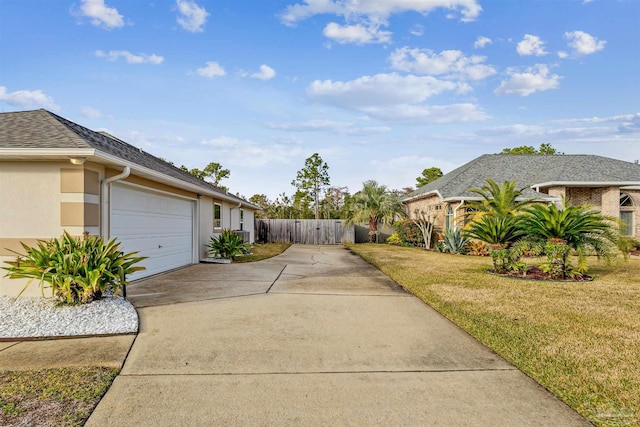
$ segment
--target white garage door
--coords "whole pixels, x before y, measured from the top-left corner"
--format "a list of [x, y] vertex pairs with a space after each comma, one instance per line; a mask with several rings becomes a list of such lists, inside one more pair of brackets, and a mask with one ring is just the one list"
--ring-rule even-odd
[[113, 184], [111, 190], [111, 208], [110, 237], [117, 237], [122, 244], [121, 248], [127, 253], [137, 251], [140, 255], [150, 257], [140, 263], [147, 269], [128, 276], [130, 280], [137, 279], [193, 263], [193, 229], [194, 201], [187, 200], [120, 184]]

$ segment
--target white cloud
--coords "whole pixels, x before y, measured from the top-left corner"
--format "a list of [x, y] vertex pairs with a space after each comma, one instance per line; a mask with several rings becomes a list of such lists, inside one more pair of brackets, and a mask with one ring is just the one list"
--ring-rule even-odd
[[562, 77], [555, 74], [550, 74], [548, 67], [543, 64], [538, 64], [532, 67], [528, 67], [523, 73], [514, 67], [507, 70], [510, 79], [502, 81], [500, 86], [494, 92], [497, 94], [514, 94], [523, 96], [527, 96], [533, 93], [557, 88]]
[[452, 10], [460, 13], [462, 22], [474, 21], [482, 10], [482, 9], [476, 0], [344, 0], [340, 1], [334, 0], [304, 0], [300, 3], [288, 6], [280, 16], [283, 23], [290, 26], [297, 22], [319, 14], [332, 14], [351, 19], [365, 18], [372, 22], [386, 18], [393, 14], [407, 12], [415, 12], [426, 14], [436, 9], [441, 8]]
[[459, 13], [461, 21], [466, 22], [475, 20], [482, 9], [476, 0], [302, 0], [301, 3], [287, 6], [280, 17], [282, 23], [291, 26], [300, 21], [319, 14], [330, 14], [342, 17], [345, 21], [344, 25], [332, 22], [325, 27], [323, 32], [325, 36], [340, 43], [354, 43], [358, 44], [377, 43], [390, 43], [392, 33], [388, 31], [382, 31], [381, 28], [389, 25], [388, 20], [391, 15], [407, 12], [417, 12], [425, 15], [434, 10], [440, 8], [451, 10]]
[[124, 26], [123, 16], [114, 8], [106, 6], [103, 0], [82, 0], [82, 4], [80, 7], [80, 15], [91, 19], [91, 23], [96, 26], [108, 29], [118, 28]]
[[565, 32], [564, 37], [568, 42], [569, 47], [572, 48], [574, 53], [578, 55], [587, 55], [592, 54], [605, 48], [606, 41], [599, 40], [586, 32], [580, 31], [574, 31], [572, 32]]
[[533, 55], [538, 56], [542, 56], [548, 54], [544, 49], [544, 43], [539, 37], [534, 35], [526, 34], [523, 40], [518, 43], [516, 49], [519, 55], [524, 56], [529, 56]]
[[80, 108], [80, 113], [83, 117], [92, 118], [100, 118], [104, 117], [103, 113], [98, 109], [88, 106], [84, 106]]
[[150, 55], [146, 54], [133, 54], [130, 52], [125, 50], [113, 51], [105, 52], [101, 50], [95, 51], [95, 55], [100, 58], [105, 58], [110, 61], [114, 61], [120, 58], [124, 58], [128, 64], [139, 64], [146, 63], [150, 64], [157, 65], [161, 64], [165, 59], [161, 56], [153, 54]]
[[423, 26], [419, 24], [415, 24], [410, 30], [410, 34], [414, 35], [415, 36], [422, 36], [424, 33], [424, 26]]
[[29, 91], [27, 90], [21, 90], [13, 92], [7, 92], [7, 88], [4, 86], [0, 86], [0, 101], [7, 102], [5, 103], [23, 108], [44, 108], [53, 111], [59, 111], [60, 107], [53, 101], [53, 98], [45, 94], [40, 90]]
[[514, 125], [509, 125], [486, 128], [476, 131], [476, 135], [487, 136], [513, 136], [520, 137], [524, 135], [541, 135], [545, 132], [545, 128], [541, 126], [535, 125], [528, 125], [516, 124]]
[[204, 7], [198, 6], [195, 2], [184, 0], [176, 0], [176, 5], [177, 5], [179, 14], [177, 18], [178, 24], [185, 30], [191, 32], [202, 32], [206, 23], [209, 14]]
[[457, 122], [482, 121], [490, 117], [476, 105], [468, 103], [463, 104], [441, 105], [402, 105], [387, 107], [375, 107], [367, 109], [367, 113], [371, 117], [379, 120], [404, 123], [409, 124], [437, 124]]
[[269, 80], [275, 77], [276, 75], [276, 71], [272, 68], [267, 65], [263, 64], [260, 67], [260, 71], [252, 74], [251, 73], [250, 77], [262, 80], [264, 81]]
[[458, 50], [446, 50], [436, 54], [433, 50], [403, 47], [396, 50], [390, 54], [389, 59], [392, 63], [392, 67], [397, 70], [422, 74], [435, 75], [440, 75], [450, 78], [456, 78], [466, 80], [481, 80], [496, 73], [495, 67], [489, 66], [482, 63], [487, 59], [483, 56], [472, 56], [468, 57]]
[[350, 43], [359, 44], [384, 43], [390, 43], [392, 33], [388, 31], [381, 31], [379, 25], [374, 25], [370, 24], [366, 27], [360, 24], [342, 26], [334, 22], [330, 22], [323, 30], [323, 34], [328, 38], [342, 44]]
[[557, 54], [558, 57], [562, 59], [564, 59], [568, 57], [570, 55], [565, 51], [558, 51]]
[[300, 122], [282, 122], [284, 123], [270, 122], [266, 123], [266, 126], [272, 129], [276, 129], [291, 132], [330, 132], [339, 135], [357, 136], [376, 135], [390, 132], [391, 128], [385, 126], [375, 127], [357, 127], [352, 122], [348, 122], [327, 120], [320, 120], [317, 119]]
[[206, 66], [196, 70], [196, 74], [203, 77], [209, 78], [220, 77], [226, 75], [226, 70], [216, 62], [210, 61], [206, 62]]
[[297, 158], [302, 152], [302, 148], [296, 145], [290, 143], [284, 144], [277, 143], [273, 144], [260, 144], [248, 139], [243, 140], [233, 137], [222, 136], [215, 138], [201, 141], [201, 145], [207, 147], [215, 147], [216, 156], [224, 159], [225, 163], [240, 165], [250, 168], [276, 164], [290, 164], [292, 160]]
[[371, 118], [387, 121], [395, 121], [418, 124], [433, 123], [442, 123], [454, 121], [481, 120], [488, 116], [472, 104], [460, 104], [440, 106], [429, 106], [421, 104], [431, 97], [447, 91], [453, 91], [459, 93], [467, 92], [471, 87], [465, 83], [458, 83], [444, 80], [440, 80], [430, 76], [417, 76], [413, 75], [401, 76], [393, 72], [392, 74], [379, 74], [372, 76], [364, 76], [354, 80], [345, 82], [328, 80], [322, 81], [318, 80], [311, 83], [307, 90], [307, 95], [310, 100], [338, 107], [362, 112]]
[[473, 45], [473, 47], [477, 49], [482, 48], [483, 48], [489, 44], [492, 44], [492, 40], [490, 38], [482, 36], [478, 36], [476, 40]]
[[369, 107], [408, 104], [413, 104], [425, 101], [428, 98], [446, 91], [454, 91], [460, 88], [460, 85], [449, 81], [440, 80], [430, 76], [416, 76], [412, 75], [402, 76], [395, 73], [389, 74], [379, 74], [372, 76], [364, 76], [354, 80], [345, 82], [327, 80], [323, 81], [317, 80], [312, 82], [307, 89], [307, 95], [312, 100], [345, 108], [362, 110]]

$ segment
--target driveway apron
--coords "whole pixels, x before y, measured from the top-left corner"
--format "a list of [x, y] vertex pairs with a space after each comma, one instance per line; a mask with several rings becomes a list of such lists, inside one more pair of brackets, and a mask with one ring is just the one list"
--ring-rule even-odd
[[253, 264], [209, 265], [202, 264], [145, 280], [129, 288], [130, 299], [140, 312], [140, 331], [122, 370], [86, 425], [91, 426], [154, 425], [158, 426], [261, 425], [341, 425], [578, 426], [590, 424], [539, 385], [344, 247], [294, 245], [280, 256]]

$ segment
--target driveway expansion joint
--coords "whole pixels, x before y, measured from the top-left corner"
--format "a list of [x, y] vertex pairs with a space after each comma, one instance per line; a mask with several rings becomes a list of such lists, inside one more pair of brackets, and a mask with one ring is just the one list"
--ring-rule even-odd
[[278, 275], [269, 287], [265, 293], [267, 293], [268, 294], [272, 288], [279, 279], [286, 268], [288, 264], [285, 264], [283, 268], [281, 270]]
[[194, 373], [129, 373], [119, 374], [123, 377], [206, 377], [243, 376], [258, 376], [287, 375], [344, 375], [377, 374], [422, 374], [427, 373], [431, 374], [446, 373], [465, 373], [488, 372], [508, 372], [519, 371], [514, 367], [505, 367], [503, 368], [473, 368], [451, 369], [435, 369], [413, 370], [367, 370], [345, 371], [305, 371], [283, 372], [248, 372]]

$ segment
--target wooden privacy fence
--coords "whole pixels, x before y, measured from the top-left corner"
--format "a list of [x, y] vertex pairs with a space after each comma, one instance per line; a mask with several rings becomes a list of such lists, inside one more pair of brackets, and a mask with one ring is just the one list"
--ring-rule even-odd
[[355, 238], [354, 225], [347, 225], [345, 220], [334, 219], [330, 220], [311, 220], [281, 219], [256, 219], [255, 224], [256, 240], [261, 243], [282, 242], [287, 242], [305, 244], [316, 244], [329, 245], [354, 242]]

